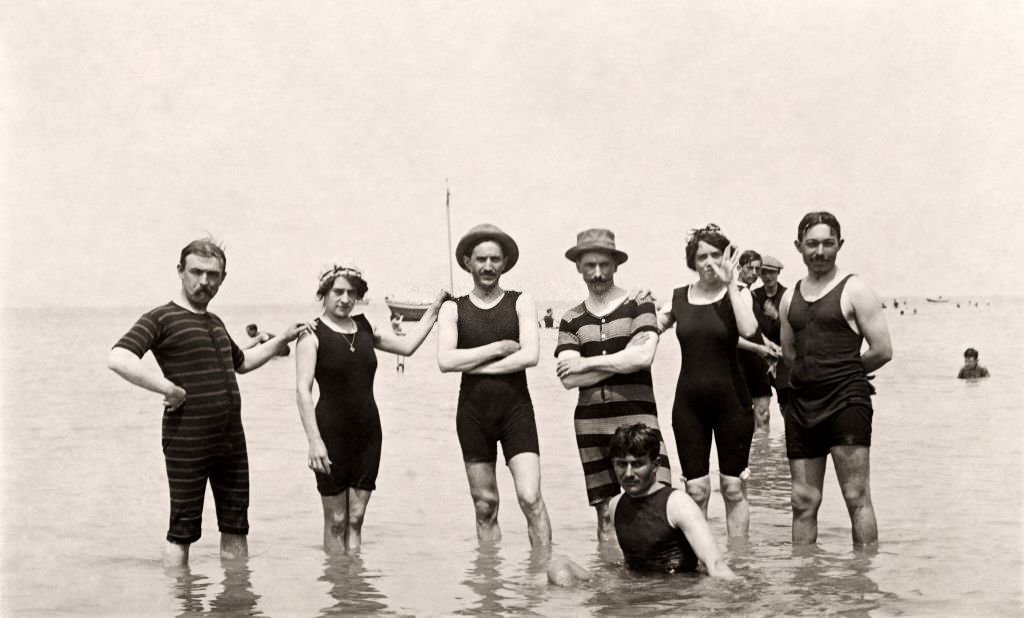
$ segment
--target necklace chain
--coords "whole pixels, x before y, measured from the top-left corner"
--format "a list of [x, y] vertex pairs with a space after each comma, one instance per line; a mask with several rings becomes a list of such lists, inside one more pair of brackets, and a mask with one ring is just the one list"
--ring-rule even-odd
[[[349, 318], [353, 323], [356, 329], [352, 334], [342, 332], [341, 330], [335, 330], [349, 345], [350, 352], [355, 352], [355, 340], [358, 333], [358, 325], [353, 318]], [[339, 328], [340, 329], [340, 324], [334, 322]]]
[[355, 339], [356, 333], [351, 333], [351, 338], [350, 340], [348, 334], [338, 331], [342, 336], [349, 344], [349, 348], [350, 352], [355, 352]]

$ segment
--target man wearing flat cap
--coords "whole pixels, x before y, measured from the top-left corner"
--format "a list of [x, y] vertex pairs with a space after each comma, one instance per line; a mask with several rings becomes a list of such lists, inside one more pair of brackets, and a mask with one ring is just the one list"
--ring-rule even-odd
[[[781, 351], [781, 343], [779, 307], [781, 300], [787, 288], [778, 282], [778, 278], [783, 265], [778, 259], [770, 255], [764, 255], [759, 272], [763, 285], [751, 291], [755, 315], [761, 332], [767, 343], [771, 344], [775, 350]], [[780, 409], [787, 404], [789, 386], [788, 366], [782, 357], [778, 356], [775, 362], [775, 369], [772, 381], [775, 388]]]
[[537, 365], [539, 358], [538, 324], [534, 302], [526, 293], [500, 288], [500, 276], [515, 266], [519, 256], [518, 246], [508, 234], [491, 224], [473, 226], [456, 246], [455, 257], [460, 267], [472, 276], [473, 288], [470, 293], [444, 303], [439, 313], [438, 364], [442, 372], [462, 372], [456, 419], [456, 426], [475, 510], [477, 535], [481, 541], [497, 541], [501, 536], [497, 518], [499, 503], [496, 475], [497, 443], [501, 442], [502, 452], [513, 478], [519, 504], [527, 520], [529, 538], [532, 546], [550, 545], [551, 539], [550, 522], [541, 493], [538, 437], [525, 369]]
[[[614, 235], [610, 230], [594, 228], [579, 232], [576, 244], [565, 252], [566, 258], [574, 262], [588, 289], [588, 296], [583, 302], [567, 311], [560, 321], [556, 351], [558, 376], [566, 389], [579, 388], [579, 394], [574, 419], [576, 438], [585, 478], [588, 501], [596, 510], [599, 541], [614, 539], [614, 526], [609, 514], [609, 500], [621, 492], [608, 451], [609, 441], [619, 426], [641, 423], [657, 430], [658, 421], [650, 369], [658, 343], [656, 308], [652, 299], [645, 295], [639, 298], [615, 284], [614, 277], [618, 267], [628, 259], [628, 255], [616, 248]], [[672, 484], [666, 447], [662, 441], [657, 462], [657, 480], [667, 485]]]

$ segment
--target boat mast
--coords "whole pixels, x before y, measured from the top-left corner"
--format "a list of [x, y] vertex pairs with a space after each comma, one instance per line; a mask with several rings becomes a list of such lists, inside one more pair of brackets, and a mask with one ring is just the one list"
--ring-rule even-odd
[[453, 257], [451, 223], [450, 198], [450, 190], [448, 186], [448, 180], [446, 177], [446, 202], [445, 200], [447, 229], [448, 247], [449, 280], [449, 293], [454, 294]]

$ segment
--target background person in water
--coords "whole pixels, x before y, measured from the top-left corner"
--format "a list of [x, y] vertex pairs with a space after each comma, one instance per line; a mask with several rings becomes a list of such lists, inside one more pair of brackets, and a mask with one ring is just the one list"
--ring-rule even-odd
[[978, 365], [979, 352], [975, 349], [969, 346], [964, 353], [964, 366], [959, 370], [958, 379], [966, 379], [985, 378], [990, 377], [989, 371], [985, 367]]

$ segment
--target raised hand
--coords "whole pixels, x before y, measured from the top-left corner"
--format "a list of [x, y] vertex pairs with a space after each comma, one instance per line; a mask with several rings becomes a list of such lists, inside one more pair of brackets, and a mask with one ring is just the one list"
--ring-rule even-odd
[[730, 284], [735, 280], [739, 267], [739, 257], [741, 252], [731, 244], [725, 248], [721, 260], [711, 260], [711, 266], [718, 278], [726, 284]]

